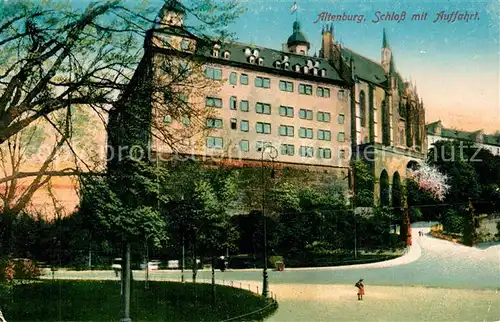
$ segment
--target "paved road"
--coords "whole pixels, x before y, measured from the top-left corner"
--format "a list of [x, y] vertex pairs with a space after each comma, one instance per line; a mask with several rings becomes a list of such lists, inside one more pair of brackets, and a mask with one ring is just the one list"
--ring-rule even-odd
[[[283, 272], [269, 271], [269, 279], [271, 284], [350, 284], [362, 277], [369, 285], [390, 286], [415, 286], [478, 289], [500, 289], [500, 245], [493, 246], [483, 249], [466, 247], [434, 238], [428, 235], [422, 237], [418, 237], [418, 229], [413, 229], [414, 243], [414, 249], [420, 250], [418, 260], [412, 255], [408, 263], [403, 262], [396, 266], [384, 267], [377, 267], [377, 265], [363, 265], [356, 267], [342, 267], [315, 269], [287, 269]], [[217, 272], [217, 278], [226, 280], [241, 281], [260, 281], [262, 277], [262, 270], [235, 271]], [[56, 273], [56, 277], [68, 277], [113, 278], [114, 274], [112, 271], [97, 271], [67, 272], [62, 271]], [[150, 273], [150, 279], [160, 279], [167, 278], [180, 279], [180, 271], [154, 271]], [[197, 272], [200, 279], [210, 279], [212, 273], [206, 270]], [[135, 271], [134, 276], [139, 277], [145, 275], [144, 271]], [[191, 279], [190, 271], [185, 271], [185, 279]]]
[[[455, 321], [473, 320], [482, 321], [496, 321], [500, 319], [500, 245], [494, 245], [484, 249], [467, 247], [434, 238], [428, 235], [419, 238], [418, 231], [422, 228], [414, 228], [412, 234], [414, 238], [414, 245], [410, 253], [403, 258], [392, 262], [396, 266], [382, 267], [387, 264], [370, 264], [353, 267], [342, 267], [315, 269], [289, 269], [282, 272], [269, 271], [271, 290], [278, 294], [280, 308], [270, 321], [297, 321], [312, 320], [317, 321], [344, 320]], [[251, 284], [254, 288], [261, 285], [262, 275], [260, 270], [217, 272], [217, 279], [240, 281]], [[56, 277], [91, 278], [114, 278], [114, 272], [65, 272], [61, 271], [56, 273]], [[356, 296], [352, 285], [360, 278], [364, 278], [367, 288], [367, 300], [360, 307], [358, 302], [351, 299]], [[176, 271], [162, 271], [150, 273], [150, 279], [180, 279], [180, 273]], [[201, 271], [197, 274], [200, 279], [210, 279], [210, 271]], [[138, 278], [144, 277], [144, 272], [136, 271], [134, 275]], [[429, 289], [424, 287], [445, 288], [449, 290]], [[188, 281], [191, 273], [186, 272], [185, 276]]]

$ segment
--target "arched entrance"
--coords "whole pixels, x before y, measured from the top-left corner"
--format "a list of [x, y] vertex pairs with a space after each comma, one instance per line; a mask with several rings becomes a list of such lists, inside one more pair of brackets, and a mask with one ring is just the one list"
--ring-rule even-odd
[[390, 204], [390, 188], [389, 177], [387, 172], [384, 168], [380, 176], [380, 205], [383, 206], [389, 206]]

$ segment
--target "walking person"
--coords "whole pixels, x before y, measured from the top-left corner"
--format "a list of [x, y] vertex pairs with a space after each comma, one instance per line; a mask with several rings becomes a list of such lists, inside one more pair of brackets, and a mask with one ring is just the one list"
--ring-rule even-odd
[[358, 294], [357, 292], [358, 298], [358, 300], [363, 300], [363, 296], [365, 292], [364, 289], [363, 279], [360, 279], [355, 285], [358, 289]]

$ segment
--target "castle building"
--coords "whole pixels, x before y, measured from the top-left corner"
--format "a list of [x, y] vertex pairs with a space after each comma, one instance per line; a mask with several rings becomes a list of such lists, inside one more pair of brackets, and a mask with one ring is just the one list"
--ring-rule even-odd
[[500, 156], [500, 134], [486, 134], [481, 130], [470, 132], [444, 127], [442, 122], [440, 120], [435, 122], [427, 124], [426, 127], [427, 142], [428, 144], [427, 148], [428, 150], [432, 149], [435, 143], [442, 140], [448, 141], [449, 140], [455, 140], [473, 144], [478, 147], [490, 151], [493, 155]]
[[351, 158], [362, 158], [370, 164], [374, 179], [374, 197], [383, 204], [389, 204], [392, 184], [401, 185], [408, 163], [423, 160], [425, 149], [424, 112], [422, 100], [418, 97], [415, 87], [402, 79], [396, 70], [393, 56], [384, 30], [382, 45], [382, 60], [375, 62], [343, 46], [334, 39], [333, 26], [324, 27], [321, 34], [322, 44], [319, 56], [310, 52], [311, 46], [298, 21], [294, 22], [291, 34], [281, 51], [254, 45], [232, 42], [220, 42], [199, 38], [184, 29], [184, 9], [178, 3], [164, 6], [160, 15], [162, 24], [145, 41], [145, 51], [151, 53], [150, 61], [154, 63], [177, 60], [182, 64], [186, 57], [201, 64], [205, 78], [217, 82], [217, 86], [197, 90], [183, 98], [189, 105], [210, 110], [206, 123], [207, 131], [196, 133], [188, 128], [194, 123], [178, 115], [152, 115], [153, 119], [161, 117], [166, 126], [192, 135], [174, 141], [186, 143], [181, 146], [163, 142], [157, 134], [151, 140], [151, 152], [157, 159], [176, 153], [202, 159], [215, 157], [221, 160], [232, 160], [232, 165], [260, 165], [262, 158], [267, 159], [261, 148], [271, 145], [277, 149], [275, 166], [304, 169], [348, 183]]

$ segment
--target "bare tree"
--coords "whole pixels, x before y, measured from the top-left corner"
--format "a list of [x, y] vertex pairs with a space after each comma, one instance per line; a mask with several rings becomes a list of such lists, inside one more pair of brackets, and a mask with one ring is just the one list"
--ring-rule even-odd
[[[46, 184], [51, 176], [71, 176], [94, 170], [78, 154], [70, 139], [73, 135], [71, 106], [81, 106], [96, 114], [107, 129], [110, 108], [122, 101], [133, 80], [146, 62], [154, 68], [150, 91], [150, 102], [155, 116], [152, 120], [151, 134], [160, 142], [174, 150], [180, 146], [197, 144], [190, 139], [206, 129], [205, 121], [211, 114], [210, 109], [202, 109], [202, 92], [217, 92], [218, 84], [203, 77], [202, 62], [194, 59], [195, 55], [178, 55], [178, 49], [161, 36], [154, 36], [154, 46], [163, 50], [169, 55], [156, 55], [153, 62], [145, 60], [144, 39], [152, 39], [147, 35], [159, 35], [168, 27], [157, 13], [159, 8], [145, 0], [134, 4], [120, 0], [90, 3], [85, 9], [72, 8], [66, 1], [26, 1], [6, 2], [0, 16], [0, 144], [13, 145], [18, 134], [38, 122], [49, 124], [59, 136], [54, 148], [54, 157], [50, 152], [38, 170], [24, 171], [19, 167], [12, 167], [10, 173], [1, 173], [0, 184], [6, 185], [4, 204], [8, 205], [13, 199], [28, 200], [33, 191]], [[193, 23], [182, 27], [184, 33], [191, 36], [196, 35], [198, 51], [204, 42], [211, 43], [214, 38], [224, 39], [232, 36], [224, 30], [242, 11], [236, 1], [229, 1], [222, 5], [203, 0], [196, 0], [181, 6]], [[63, 148], [73, 153], [74, 166], [62, 169], [51, 167], [58, 152]], [[14, 196], [16, 181], [28, 177], [34, 178], [26, 197]], [[68, 115], [67, 122], [55, 122], [51, 116], [55, 114]], [[179, 5], [176, 1], [166, 0], [164, 8]], [[16, 145], [10, 152], [16, 154], [20, 146]], [[16, 209], [26, 204], [22, 201]], [[172, 119], [174, 124], [169, 124], [168, 119]]]

